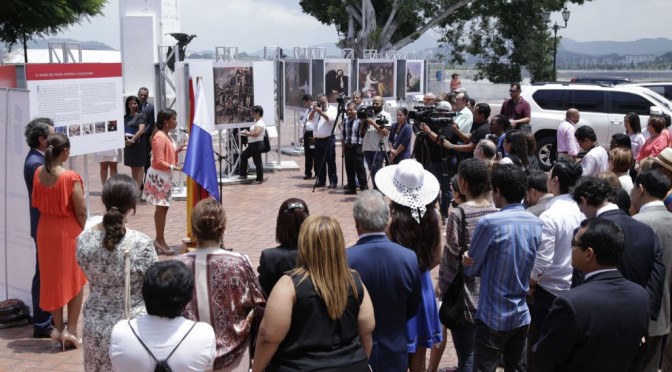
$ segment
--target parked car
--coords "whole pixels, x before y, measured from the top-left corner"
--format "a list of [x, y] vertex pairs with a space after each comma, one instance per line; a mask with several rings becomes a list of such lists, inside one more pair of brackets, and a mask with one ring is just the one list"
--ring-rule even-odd
[[653, 91], [666, 98], [667, 100], [672, 101], [672, 82], [642, 82], [638, 83], [634, 83], [630, 85], [634, 85], [647, 88]]
[[581, 119], [577, 126], [589, 125], [595, 130], [599, 142], [603, 147], [608, 148], [612, 134], [625, 132], [623, 120], [626, 113], [634, 112], [640, 115], [642, 123], [646, 123], [651, 113], [664, 113], [672, 116], [672, 110], [668, 101], [663, 97], [647, 88], [631, 85], [621, 85], [558, 83], [536, 83], [524, 88], [521, 94], [523, 98], [529, 102], [531, 107], [531, 127], [537, 143], [536, 155], [543, 169], [549, 170], [555, 158], [554, 152], [558, 125], [564, 120], [567, 108], [575, 108], [580, 111]]
[[576, 77], [572, 78], [570, 82], [575, 83], [585, 83], [606, 84], [615, 85], [619, 84], [630, 83], [630, 79], [626, 77], [602, 76], [585, 76], [583, 77]]

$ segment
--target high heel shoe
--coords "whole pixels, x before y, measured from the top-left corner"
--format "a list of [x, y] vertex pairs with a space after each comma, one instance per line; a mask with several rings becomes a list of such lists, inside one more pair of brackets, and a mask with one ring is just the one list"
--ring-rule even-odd
[[54, 327], [51, 332], [50, 337], [53, 342], [52, 347], [55, 347], [56, 343], [62, 345], [61, 332], [60, 332]]
[[164, 246], [157, 241], [155, 239], [154, 244], [154, 245], [157, 255], [163, 255], [170, 256], [175, 255], [175, 252], [173, 251], [168, 247]]
[[82, 344], [82, 339], [78, 338], [74, 335], [68, 332], [67, 328], [66, 327], [61, 334], [61, 339], [63, 351], [65, 351], [66, 346], [66, 342], [71, 344], [75, 348], [80, 348]]

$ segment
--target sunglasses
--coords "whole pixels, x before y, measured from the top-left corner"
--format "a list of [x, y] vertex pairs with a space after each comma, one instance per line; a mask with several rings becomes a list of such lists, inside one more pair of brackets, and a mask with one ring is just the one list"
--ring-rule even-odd
[[509, 92], [511, 93], [518, 92], [521, 90], [514, 89], [510, 89]]

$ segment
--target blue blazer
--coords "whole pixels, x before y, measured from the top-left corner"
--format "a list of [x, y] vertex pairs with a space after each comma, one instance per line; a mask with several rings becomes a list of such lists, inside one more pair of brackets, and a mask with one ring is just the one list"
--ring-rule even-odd
[[40, 213], [38, 209], [32, 207], [32, 195], [34, 175], [36, 170], [45, 163], [44, 155], [34, 148], [31, 148], [24, 162], [24, 178], [27, 188], [29, 200], [31, 231], [31, 236], [35, 241], [38, 222], [40, 217]]
[[416, 254], [409, 249], [390, 241], [385, 235], [372, 235], [360, 239], [357, 244], [346, 250], [349, 266], [358, 272], [369, 293], [374, 309], [376, 325], [373, 335], [373, 345], [369, 362], [373, 371], [406, 371], [408, 366], [406, 326], [407, 320], [413, 317], [417, 312], [422, 299], [421, 277]]
[[578, 286], [559, 296], [555, 299], [541, 331], [539, 340], [533, 348], [536, 370], [545, 371], [627, 371], [640, 350], [641, 337], [647, 335], [649, 314], [648, 293], [643, 287], [624, 278], [618, 270], [596, 274]]

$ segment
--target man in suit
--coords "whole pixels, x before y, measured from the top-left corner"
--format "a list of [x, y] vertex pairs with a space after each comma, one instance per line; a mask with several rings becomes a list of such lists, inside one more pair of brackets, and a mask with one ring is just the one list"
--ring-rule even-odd
[[556, 298], [543, 326], [539, 341], [533, 348], [533, 357], [539, 371], [625, 371], [630, 368], [639, 349], [642, 338], [647, 334], [648, 314], [648, 293], [640, 286], [625, 279], [616, 268], [624, 251], [624, 234], [614, 222], [601, 218], [594, 218], [583, 221], [572, 242], [572, 265], [585, 275], [585, 283], [566, 292]]
[[[665, 267], [662, 260], [662, 253], [659, 242], [651, 227], [629, 216], [608, 200], [613, 194], [614, 190], [607, 181], [593, 177], [584, 177], [573, 190], [573, 197], [586, 217], [591, 218], [598, 217], [610, 220], [618, 225], [625, 235], [625, 247], [618, 268], [623, 277], [644, 287], [649, 294], [649, 317], [653, 320], [658, 319], [661, 307], [661, 302], [665, 272]], [[581, 280], [580, 276], [575, 275], [573, 286], [580, 284]]]
[[144, 132], [143, 137], [146, 142], [146, 163], [144, 167], [145, 175], [151, 163], [151, 134], [152, 134], [155, 122], [155, 111], [154, 107], [148, 100], [149, 90], [145, 87], [141, 87], [138, 92], [138, 98], [140, 101], [140, 110], [144, 116], [146, 121], [146, 124]]
[[353, 213], [359, 238], [357, 244], [346, 250], [349, 265], [359, 273], [364, 284], [368, 290], [374, 307], [376, 325], [373, 335], [373, 343], [369, 361], [372, 371], [406, 371], [408, 366], [406, 330], [406, 322], [416, 314], [422, 299], [420, 278], [421, 276], [416, 255], [413, 251], [390, 241], [384, 233], [389, 217], [389, 209], [384, 197], [377, 191], [370, 190], [360, 193], [353, 207]]
[[[31, 230], [31, 235], [37, 248], [36, 235], [40, 214], [38, 209], [32, 207], [32, 195], [34, 174], [37, 169], [45, 163], [45, 159], [44, 154], [47, 147], [47, 139], [48, 135], [54, 133], [54, 124], [52, 120], [48, 118], [37, 118], [27, 124], [24, 134], [30, 150], [24, 162], [24, 178], [27, 188], [29, 199]], [[50, 336], [52, 325], [51, 315], [47, 312], [43, 311], [39, 306], [40, 290], [40, 283], [39, 262], [37, 258], [37, 250], [36, 248], [36, 266], [31, 289], [34, 330], [33, 337], [38, 338], [46, 338]]]
[[[668, 212], [663, 201], [671, 185], [670, 180], [660, 169], [644, 170], [639, 174], [631, 191], [631, 198], [635, 210], [639, 212], [633, 218], [646, 224], [651, 227], [658, 238], [663, 254], [663, 261], [667, 269], [664, 276], [662, 304], [657, 321], [649, 321], [648, 346], [643, 360], [644, 366], [643, 371], [657, 371], [662, 353], [664, 336], [670, 332], [670, 283], [672, 263], [672, 213]], [[672, 360], [669, 360], [672, 355], [672, 347], [665, 353], [667, 357], [663, 365], [663, 370], [668, 371], [672, 368]]]

